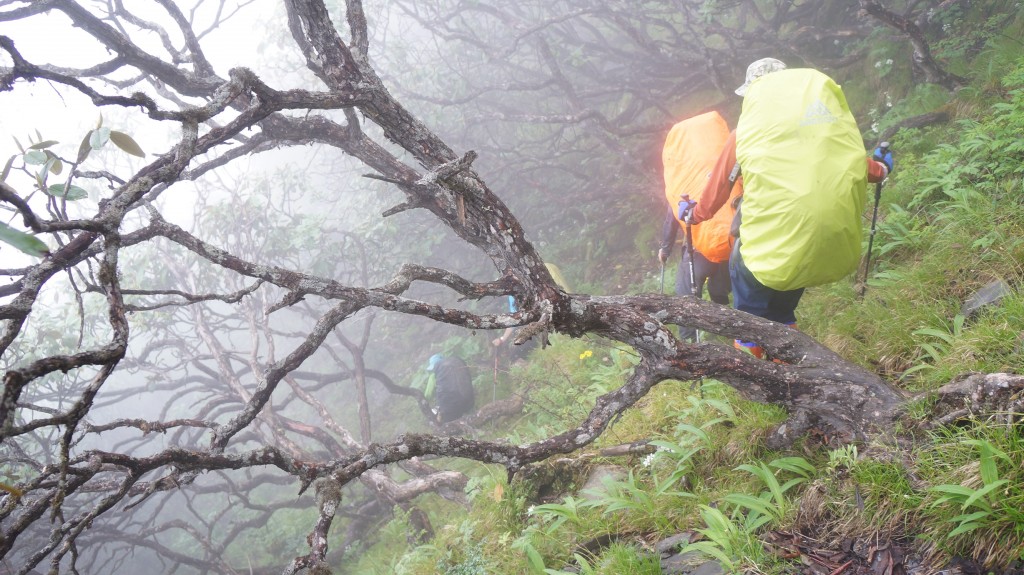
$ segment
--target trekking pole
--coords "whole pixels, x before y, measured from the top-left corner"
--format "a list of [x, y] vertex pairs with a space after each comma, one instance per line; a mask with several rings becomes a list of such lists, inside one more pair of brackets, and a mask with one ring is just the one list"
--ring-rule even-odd
[[[682, 200], [687, 203], [682, 216], [686, 225], [685, 234], [685, 241], [687, 253], [689, 254], [689, 261], [688, 270], [691, 288], [691, 293], [695, 298], [699, 298], [699, 290], [696, 282], [695, 263], [694, 259], [695, 251], [693, 243], [692, 224], [692, 215], [696, 202], [690, 201], [688, 196], [684, 195]], [[696, 391], [699, 398], [703, 398], [703, 377], [700, 377], [691, 384], [691, 392]], [[701, 331], [695, 328], [695, 343], [701, 343]]]
[[[692, 230], [692, 217], [693, 209], [696, 203], [690, 200], [688, 195], [684, 195], [681, 200], [680, 203], [683, 211], [683, 219], [685, 223], [685, 239], [686, 249], [689, 256], [688, 271], [691, 289], [691, 293], [695, 298], [699, 297], [699, 291], [696, 282], [693, 239]], [[701, 339], [700, 330], [695, 330], [695, 337], [696, 343], [700, 343]], [[685, 207], [682, 207], [682, 203], [686, 203]]]
[[[865, 294], [867, 285], [867, 281], [870, 270], [870, 265], [873, 246], [873, 241], [876, 231], [876, 226], [877, 216], [883, 182], [879, 181], [876, 185], [874, 197], [874, 204], [869, 241], [869, 248], [867, 254], [863, 281], [861, 287], [859, 297], [863, 298]], [[888, 152], [889, 146], [888, 142], [881, 142], [878, 149], [882, 152], [883, 157]]]
[[661, 266], [661, 274], [660, 289], [659, 294], [664, 294], [664, 290], [665, 268], [665, 264], [662, 260], [662, 262], [660, 262]]
[[496, 390], [498, 382], [499, 354], [499, 350], [498, 346], [492, 346], [493, 350], [493, 373], [492, 396], [492, 403], [496, 402]]

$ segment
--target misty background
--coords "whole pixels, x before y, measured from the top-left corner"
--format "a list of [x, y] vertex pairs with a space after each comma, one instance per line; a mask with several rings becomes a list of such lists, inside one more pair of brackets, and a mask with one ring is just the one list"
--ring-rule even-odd
[[[907, 45], [873, 40], [890, 32], [857, 15], [854, 2], [722, 2], [367, 0], [369, 59], [389, 92], [460, 155], [472, 149], [480, 156], [472, 167], [516, 216], [544, 261], [557, 265], [574, 292], [611, 295], [641, 283], [656, 290], [656, 250], [663, 212], [660, 148], [674, 121], [714, 108], [734, 122], [741, 100], [732, 94], [749, 62], [768, 55], [845, 78], [885, 74], [913, 76]], [[337, 302], [300, 296], [225, 270], [176, 243], [159, 237], [120, 249], [119, 268], [132, 334], [125, 357], [96, 393], [93, 407], [70, 441], [61, 425], [45, 425], [4, 441], [0, 480], [13, 485], [90, 448], [148, 458], [171, 448], [197, 450], [207, 447], [211, 431], [203, 422], [228, 423], [250, 400], [265, 376], [304, 341]], [[178, 182], [155, 188], [119, 228], [124, 237], [145, 229], [154, 213], [218, 248], [255, 264], [300, 270], [360, 289], [385, 285], [405, 263], [442, 268], [479, 283], [501, 278], [490, 259], [422, 208], [380, 217], [405, 198], [391, 183], [365, 176], [373, 171], [357, 158], [311, 141], [266, 141], [235, 157], [221, 147], [198, 159]], [[325, 462], [409, 432], [442, 432], [414, 396], [395, 390], [424, 386], [428, 358], [437, 353], [464, 358], [474, 371], [478, 408], [518, 393], [505, 385], [489, 343], [501, 330], [469, 330], [416, 315], [363, 309], [337, 326], [308, 358], [286, 373], [265, 410], [230, 444], [229, 453], [267, 445]], [[269, 573], [309, 549], [305, 538], [317, 514], [314, 494], [288, 473], [267, 467], [199, 473], [187, 488], [141, 492], [91, 521], [76, 539], [77, 568], [83, 573]], [[65, 219], [88, 218], [122, 183], [182, 138], [178, 122], [153, 120], [140, 107], [96, 106], [76, 90], [40, 79], [0, 93], [0, 159], [14, 158], [6, 182], [19, 190], [31, 190], [40, 168], [26, 159], [27, 147], [49, 139], [60, 142], [46, 148], [62, 158], [74, 158], [84, 137], [105, 128], [129, 135], [146, 154], [136, 158], [114, 142], [94, 147], [76, 182], [89, 197], [57, 206], [38, 191], [28, 201], [42, 212], [63, 210]], [[291, 36], [285, 7], [276, 1], [173, 1], [192, 25], [213, 70], [223, 79], [231, 68], [247, 67], [274, 89], [322, 89]], [[86, 261], [44, 285], [25, 325], [0, 360], [5, 371], [47, 356], [103, 346], [113, 335], [95, 266]], [[337, 526], [346, 559], [356, 560], [395, 513], [413, 513], [419, 498], [430, 492], [462, 505], [466, 478], [443, 475], [444, 461], [384, 467], [346, 488]], [[28, 14], [30, 2], [0, 1], [0, 30], [27, 60], [69, 73], [108, 62], [113, 56], [63, 13]], [[164, 1], [78, 2], [144, 49], [180, 66], [190, 63], [184, 41]], [[70, 407], [96, 383], [102, 366], [50, 373], [25, 389], [17, 419], [22, 429]], [[103, 94], [142, 92], [169, 110], [202, 104], [205, 96], [182, 92], [130, 66], [84, 80]], [[51, 522], [40, 521], [20, 534], [0, 563], [4, 573], [44, 572]], [[847, 93], [868, 139], [902, 118], [886, 115], [899, 94], [881, 80], [874, 91]], [[506, 314], [506, 297], [465, 298], [437, 284], [418, 282], [404, 296], [430, 304], [480, 314]], [[87, 513], [116, 482], [112, 471], [65, 501], [64, 517]], [[363, 117], [362, 129], [397, 159], [418, 168], [418, 161]], [[3, 273], [14, 279], [35, 260], [6, 245], [0, 247]], [[381, 485], [400, 486], [422, 476], [439, 478], [424, 490], [391, 498]], [[325, 3], [344, 38], [349, 38], [343, 2]], [[157, 486], [168, 471], [142, 465], [140, 478]], [[457, 429], [482, 438], [504, 439], [501, 428]], [[344, 124], [351, 120], [344, 109], [309, 112]], [[198, 129], [201, 135], [232, 120], [226, 111]], [[255, 129], [236, 137], [239, 146], [259, 140]], [[0, 212], [7, 226], [21, 226], [16, 212]], [[70, 176], [49, 171], [47, 183], [63, 183]], [[921, 16], [921, 25], [942, 28], [942, 21]], [[6, 525], [28, 519], [15, 513], [4, 518]], [[0, 52], [0, 66], [13, 66], [10, 54]], [[152, 430], [151, 422], [175, 423]]]

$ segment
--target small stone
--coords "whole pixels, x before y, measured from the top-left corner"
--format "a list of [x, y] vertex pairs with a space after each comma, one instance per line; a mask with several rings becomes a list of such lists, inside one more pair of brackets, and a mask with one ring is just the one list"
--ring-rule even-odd
[[1008, 283], [1000, 279], [993, 281], [976, 292], [965, 301], [961, 309], [960, 314], [966, 318], [971, 319], [981, 311], [984, 307], [996, 304], [1004, 297], [1012, 293], [1012, 288]]
[[611, 481], [623, 481], [628, 475], [626, 469], [620, 466], [610, 465], [598, 465], [592, 469], [589, 476], [580, 491], [583, 498], [589, 500], [595, 500], [606, 494], [607, 490], [605, 483], [606, 478]]
[[691, 575], [720, 575], [725, 572], [722, 566], [718, 561], [708, 561], [699, 566], [696, 570], [693, 571]]
[[683, 533], [676, 534], [657, 542], [655, 545], [655, 550], [660, 554], [664, 556], [670, 555], [676, 553], [680, 547], [689, 543], [690, 541], [691, 533], [685, 532]]
[[663, 575], [688, 575], [701, 566], [707, 561], [707, 557], [703, 554], [699, 552], [689, 552], [684, 554], [674, 555], [666, 559], [663, 559], [660, 564]]

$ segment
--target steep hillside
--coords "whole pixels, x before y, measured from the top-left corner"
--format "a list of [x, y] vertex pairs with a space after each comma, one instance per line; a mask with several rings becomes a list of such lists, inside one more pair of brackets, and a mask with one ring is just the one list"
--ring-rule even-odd
[[[433, 524], [446, 526], [420, 545], [405, 545], [414, 528], [407, 517], [395, 519], [380, 543], [366, 553], [351, 573], [706, 573], [708, 569], [768, 573], [1021, 572], [1024, 559], [1024, 436], [1020, 425], [1021, 397], [981, 417], [965, 412], [941, 421], [932, 421], [933, 390], [973, 372], [1023, 372], [1024, 297], [1019, 293], [1024, 270], [1024, 60], [1019, 59], [1019, 30], [1010, 26], [971, 59], [972, 85], [944, 97], [925, 87], [912, 88], [877, 120], [879, 131], [889, 130], [898, 168], [884, 186], [866, 287], [862, 275], [808, 292], [800, 310], [800, 327], [842, 355], [893, 381], [916, 400], [891, 434], [864, 445], [827, 446], [829, 438], [809, 436], [791, 451], [770, 451], [762, 439], [786, 417], [778, 408], [740, 400], [729, 388], [712, 380], [663, 383], [623, 417], [589, 451], [521, 472], [510, 481], [494, 468], [470, 464], [469, 508], [437, 501], [431, 510]], [[617, 386], [634, 362], [629, 350], [598, 340], [556, 338], [551, 349], [539, 350], [501, 376], [500, 392], [524, 397], [525, 415], [485, 431], [518, 443], [545, 436], [582, 416], [594, 397]], [[593, 268], [605, 293], [633, 293], [659, 289], [650, 230], [640, 229], [633, 245], [611, 244]], [[925, 112], [949, 121], [917, 128], [896, 127]], [[850, 77], [846, 84], [853, 95], [866, 89]], [[871, 227], [870, 205], [863, 224]]]

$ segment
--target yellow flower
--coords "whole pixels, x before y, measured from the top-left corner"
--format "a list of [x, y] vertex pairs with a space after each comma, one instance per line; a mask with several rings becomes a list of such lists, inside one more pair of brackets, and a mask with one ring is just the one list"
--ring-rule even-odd
[[579, 358], [581, 361], [586, 359], [592, 356], [593, 352], [590, 350], [586, 350], [580, 354]]

